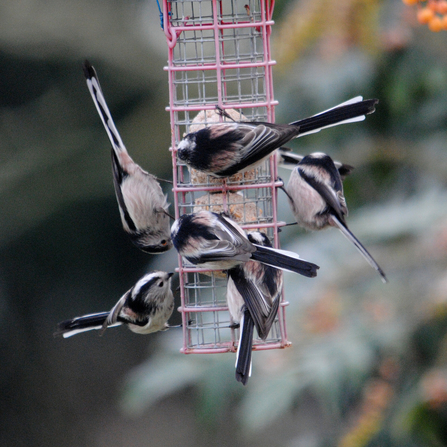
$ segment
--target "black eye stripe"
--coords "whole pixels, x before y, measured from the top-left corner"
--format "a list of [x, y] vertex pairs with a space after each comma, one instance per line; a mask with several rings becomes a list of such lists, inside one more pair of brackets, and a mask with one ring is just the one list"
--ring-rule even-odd
[[140, 288], [138, 292], [135, 296], [135, 297], [139, 295], [145, 295], [150, 289], [160, 278], [157, 276], [156, 276], [152, 278], [142, 286]]

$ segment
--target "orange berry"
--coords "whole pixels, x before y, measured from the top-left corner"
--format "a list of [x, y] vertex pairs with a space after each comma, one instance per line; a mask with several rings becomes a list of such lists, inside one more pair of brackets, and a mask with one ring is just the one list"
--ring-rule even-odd
[[429, 29], [433, 32], [438, 32], [442, 30], [443, 26], [443, 24], [441, 18], [437, 16], [434, 16], [428, 23], [428, 25]]
[[446, 15], [441, 19], [442, 23], [442, 27], [444, 31], [445, 29], [447, 32], [447, 15]]
[[437, 0], [429, 0], [427, 4], [427, 7], [433, 11], [436, 12], [437, 10], [437, 2], [438, 4]]
[[426, 24], [435, 16], [434, 12], [430, 9], [425, 7], [418, 10], [417, 14], [417, 18], [418, 22], [422, 24]]
[[437, 2], [437, 12], [442, 15], [447, 14], [447, 1], [445, 0], [441, 0]]
[[404, 4], [409, 5], [414, 5], [419, 1], [417, 0], [402, 0]]

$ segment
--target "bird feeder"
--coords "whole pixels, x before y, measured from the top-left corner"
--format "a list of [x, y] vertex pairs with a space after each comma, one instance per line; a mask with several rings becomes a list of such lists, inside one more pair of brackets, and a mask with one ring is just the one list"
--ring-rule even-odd
[[[224, 110], [236, 120], [262, 121], [275, 122], [272, 71], [274, 63], [271, 57], [270, 40], [274, 0], [163, 0], [163, 25], [168, 47], [168, 64], [165, 68], [169, 81], [169, 107], [172, 142], [173, 185], [175, 217], [205, 209], [210, 211], [227, 213], [247, 231], [256, 230], [266, 232], [275, 247], [279, 249], [278, 230], [284, 223], [277, 220], [277, 189], [282, 183], [277, 180], [276, 159], [272, 157], [254, 170], [225, 179], [217, 179], [189, 169], [176, 158], [176, 147], [186, 133], [198, 131], [201, 127], [229, 119], [216, 113], [216, 106]], [[226, 303], [226, 276], [224, 272], [208, 271], [189, 264], [179, 256], [180, 295], [183, 330], [183, 344], [181, 351], [185, 354], [234, 352], [237, 348], [238, 334], [232, 324]], [[253, 350], [284, 348], [288, 344], [285, 321], [285, 302], [283, 297], [276, 320], [266, 341], [254, 338]]]

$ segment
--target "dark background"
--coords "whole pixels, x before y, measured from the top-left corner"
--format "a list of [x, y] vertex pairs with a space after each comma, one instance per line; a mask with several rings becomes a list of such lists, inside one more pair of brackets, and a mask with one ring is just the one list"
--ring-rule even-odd
[[[136, 161], [159, 177], [170, 178], [170, 140], [166, 65], [167, 51], [155, 1], [5, 2], [0, 8], [0, 301], [0, 445], [5, 446], [112, 446], [181, 445], [318, 447], [323, 446], [438, 446], [447, 444], [446, 422], [447, 380], [446, 364], [447, 284], [447, 156], [447, 32], [434, 33], [415, 23], [416, 10], [397, 1], [277, 1], [273, 33], [275, 90], [278, 122], [287, 122], [313, 114], [358, 94], [381, 99], [377, 111], [363, 123], [337, 128], [294, 142], [296, 153], [324, 152], [357, 168], [344, 184], [351, 228], [368, 247], [391, 279], [386, 286], [335, 229], [313, 235], [290, 227], [282, 234], [282, 245], [321, 265], [318, 281], [310, 282], [286, 275], [287, 319], [290, 350], [255, 353], [253, 375], [246, 389], [234, 381], [233, 355], [185, 356], [179, 353], [181, 335], [173, 330], [143, 338], [123, 328], [109, 330], [102, 338], [91, 332], [65, 340], [52, 338], [57, 322], [70, 317], [108, 309], [148, 268], [175, 268], [176, 254], [153, 258], [136, 250], [123, 233], [112, 187], [109, 144], [85, 84], [81, 66], [86, 57], [94, 64], [123, 140]], [[289, 221], [293, 220], [284, 197], [280, 198], [280, 216]], [[287, 181], [288, 172], [279, 173]]]

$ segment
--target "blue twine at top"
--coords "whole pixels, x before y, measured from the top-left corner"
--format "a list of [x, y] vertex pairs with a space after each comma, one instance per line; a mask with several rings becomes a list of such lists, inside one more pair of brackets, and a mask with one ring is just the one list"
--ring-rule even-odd
[[[159, 0], [156, 0], [159, 11], [160, 23], [160, 27], [161, 25], [162, 30], [164, 30], [164, 25], [163, 14], [162, 9], [160, 5]], [[170, 11], [168, 14], [169, 15], [171, 15]]]

